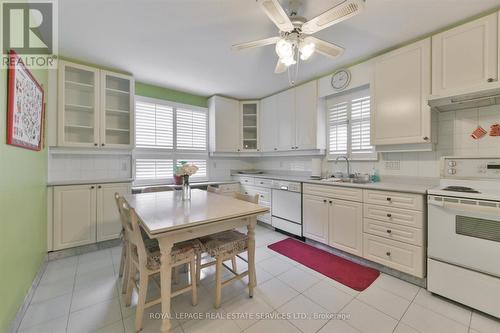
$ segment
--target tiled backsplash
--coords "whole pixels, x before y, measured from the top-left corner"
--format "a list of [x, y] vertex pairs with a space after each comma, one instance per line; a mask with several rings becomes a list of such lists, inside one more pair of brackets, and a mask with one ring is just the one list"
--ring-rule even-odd
[[[478, 140], [472, 139], [470, 135], [478, 126], [482, 126], [485, 130], [489, 131], [491, 124], [500, 123], [500, 104], [486, 107], [441, 113], [438, 116], [438, 143], [435, 151], [429, 152], [381, 153], [378, 161], [370, 162], [351, 161], [351, 168], [354, 172], [369, 173], [375, 167], [382, 175], [401, 176], [440, 177], [439, 163], [440, 157], [448, 155], [467, 156], [481, 155], [486, 156], [500, 156], [500, 137], [491, 137], [487, 135]], [[311, 158], [301, 157], [270, 157], [256, 160], [255, 168], [268, 170], [291, 171], [311, 171]], [[344, 162], [323, 161], [323, 174], [339, 171], [345, 172], [346, 167]]]
[[93, 181], [102, 180], [125, 179], [132, 177], [131, 159], [131, 155], [94, 155], [90, 154], [60, 153], [53, 154], [49, 152], [49, 171], [48, 182], [63, 181], [84, 181], [89, 180]]

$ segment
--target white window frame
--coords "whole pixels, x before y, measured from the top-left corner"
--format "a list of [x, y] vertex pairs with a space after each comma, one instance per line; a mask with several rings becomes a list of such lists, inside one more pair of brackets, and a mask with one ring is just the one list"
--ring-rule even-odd
[[[208, 130], [209, 128], [208, 124], [209, 120], [208, 113], [208, 108], [196, 106], [159, 99], [135, 95], [135, 101], [157, 104], [162, 104], [173, 108], [173, 148], [158, 148], [134, 147], [132, 154], [132, 169], [134, 180], [134, 185], [146, 185], [169, 184], [173, 184], [173, 179], [160, 180], [156, 179], [140, 180], [135, 179], [136, 173], [136, 159], [168, 159], [173, 161], [173, 166], [177, 165], [179, 161], [188, 160], [206, 160], [206, 176], [198, 177], [194, 175], [191, 180], [196, 182], [207, 181], [210, 177], [208, 142], [209, 138]], [[176, 115], [177, 108], [187, 110], [201, 111], [206, 113], [206, 146], [204, 150], [178, 150], [176, 147], [177, 142]]]
[[[350, 160], [357, 161], [378, 161], [378, 154], [374, 145], [372, 145], [373, 151], [369, 153], [360, 153], [352, 154], [352, 119], [351, 101], [355, 99], [372, 95], [368, 86], [364, 86], [359, 88], [355, 88], [338, 94], [328, 96], [325, 100], [326, 120], [327, 160], [334, 160], [340, 156], [347, 156]], [[330, 153], [330, 129], [329, 116], [330, 110], [328, 106], [328, 100], [333, 100], [333, 104], [348, 103], [347, 116], [347, 153], [344, 154], [340, 153]], [[372, 108], [373, 104], [371, 102], [370, 109], [370, 116], [372, 116], [373, 109]], [[372, 133], [372, 123], [370, 126], [370, 133]]]

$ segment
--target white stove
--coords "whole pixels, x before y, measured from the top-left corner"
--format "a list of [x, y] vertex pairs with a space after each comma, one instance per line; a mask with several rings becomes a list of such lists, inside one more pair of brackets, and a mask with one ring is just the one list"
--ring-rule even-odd
[[438, 187], [428, 190], [428, 289], [432, 292], [439, 294], [500, 318], [500, 232], [500, 157], [479, 157], [475, 158], [459, 157], [444, 157], [441, 161], [441, 181]]

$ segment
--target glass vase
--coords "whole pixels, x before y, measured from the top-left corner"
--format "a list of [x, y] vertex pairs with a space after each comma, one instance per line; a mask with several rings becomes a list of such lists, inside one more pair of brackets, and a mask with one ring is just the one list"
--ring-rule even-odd
[[182, 200], [186, 201], [191, 199], [191, 190], [189, 182], [189, 176], [185, 175], [183, 176], [182, 177]]

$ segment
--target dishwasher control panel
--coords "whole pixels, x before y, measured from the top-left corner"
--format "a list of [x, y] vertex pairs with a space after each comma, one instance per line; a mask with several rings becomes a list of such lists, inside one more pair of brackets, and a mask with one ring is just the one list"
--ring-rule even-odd
[[282, 181], [278, 180], [273, 180], [272, 188], [275, 189], [287, 191], [296, 192], [301, 192], [301, 183], [299, 182]]

